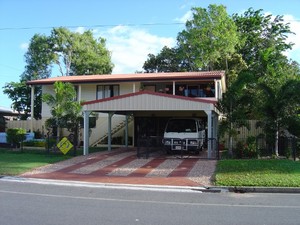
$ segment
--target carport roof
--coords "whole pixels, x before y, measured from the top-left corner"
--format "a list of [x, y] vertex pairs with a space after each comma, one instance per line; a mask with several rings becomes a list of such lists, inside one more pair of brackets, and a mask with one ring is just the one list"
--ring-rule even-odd
[[215, 103], [218, 101], [211, 99], [199, 99], [162, 93], [153, 92], [149, 91], [139, 91], [141, 92], [132, 93], [109, 98], [102, 99], [98, 100], [90, 101], [82, 103], [83, 107], [83, 110], [88, 111], [110, 112], [123, 111], [182, 111], [187, 111], [210, 110], [215, 110]]
[[98, 82], [96, 83], [117, 82], [126, 82], [149, 81], [162, 81], [185, 80], [190, 80], [221, 79], [225, 75], [225, 71], [202, 71], [200, 72], [181, 72], [159, 73], [147, 73], [125, 74], [114, 74], [92, 75], [68, 76], [62, 76], [44, 79], [28, 81], [27, 84], [30, 85], [43, 85], [52, 84], [57, 81], [75, 83], [93, 83]]

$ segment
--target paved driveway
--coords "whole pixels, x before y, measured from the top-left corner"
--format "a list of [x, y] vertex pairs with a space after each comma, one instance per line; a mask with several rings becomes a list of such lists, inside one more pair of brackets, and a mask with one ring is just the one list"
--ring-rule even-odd
[[102, 152], [89, 154], [88, 156], [80, 156], [54, 164], [42, 167], [22, 175], [24, 177], [48, 179], [68, 180], [92, 182], [149, 185], [163, 185], [186, 186], [211, 186], [211, 181], [216, 165], [216, 160], [206, 160], [195, 157], [183, 158], [175, 156], [151, 156], [148, 158], [137, 158], [134, 150], [117, 149], [110, 152]]

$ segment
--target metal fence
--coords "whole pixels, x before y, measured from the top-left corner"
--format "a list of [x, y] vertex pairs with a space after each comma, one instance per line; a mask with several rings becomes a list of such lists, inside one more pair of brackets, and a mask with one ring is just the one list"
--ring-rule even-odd
[[[245, 138], [234, 138], [232, 143], [233, 155], [234, 158], [250, 158], [267, 157], [271, 158], [276, 157], [286, 158], [296, 160], [300, 157], [300, 139], [295, 137], [279, 137], [278, 141], [274, 140], [270, 141], [263, 137], [252, 137]], [[228, 139], [220, 144], [221, 148], [224, 152], [228, 149], [230, 145]]]

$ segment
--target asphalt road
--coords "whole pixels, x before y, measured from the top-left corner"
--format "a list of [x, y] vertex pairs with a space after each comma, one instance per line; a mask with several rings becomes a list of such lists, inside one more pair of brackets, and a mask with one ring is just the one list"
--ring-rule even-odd
[[190, 225], [197, 224], [230, 225], [279, 224], [300, 224], [300, 194], [272, 194], [246, 193], [242, 194], [230, 193], [201, 193], [200, 191], [169, 189], [125, 188], [118, 186], [86, 186], [66, 184], [62, 185], [52, 184], [9, 181], [0, 179], [0, 225], [7, 225], [97, 225], [169, 225]]

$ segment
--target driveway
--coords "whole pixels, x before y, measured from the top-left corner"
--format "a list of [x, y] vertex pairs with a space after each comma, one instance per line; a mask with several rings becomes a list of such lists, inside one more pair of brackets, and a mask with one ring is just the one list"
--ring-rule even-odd
[[80, 156], [54, 164], [38, 168], [30, 172], [23, 174], [22, 177], [35, 178], [79, 181], [109, 183], [128, 184], [151, 185], [191, 186], [212, 186], [211, 181], [215, 170], [216, 160], [207, 160], [196, 157], [189, 157], [183, 158], [176, 156], [151, 156], [147, 158], [137, 158], [135, 149], [124, 149], [120, 148], [115, 150], [95, 153], [90, 154], [86, 156]]

